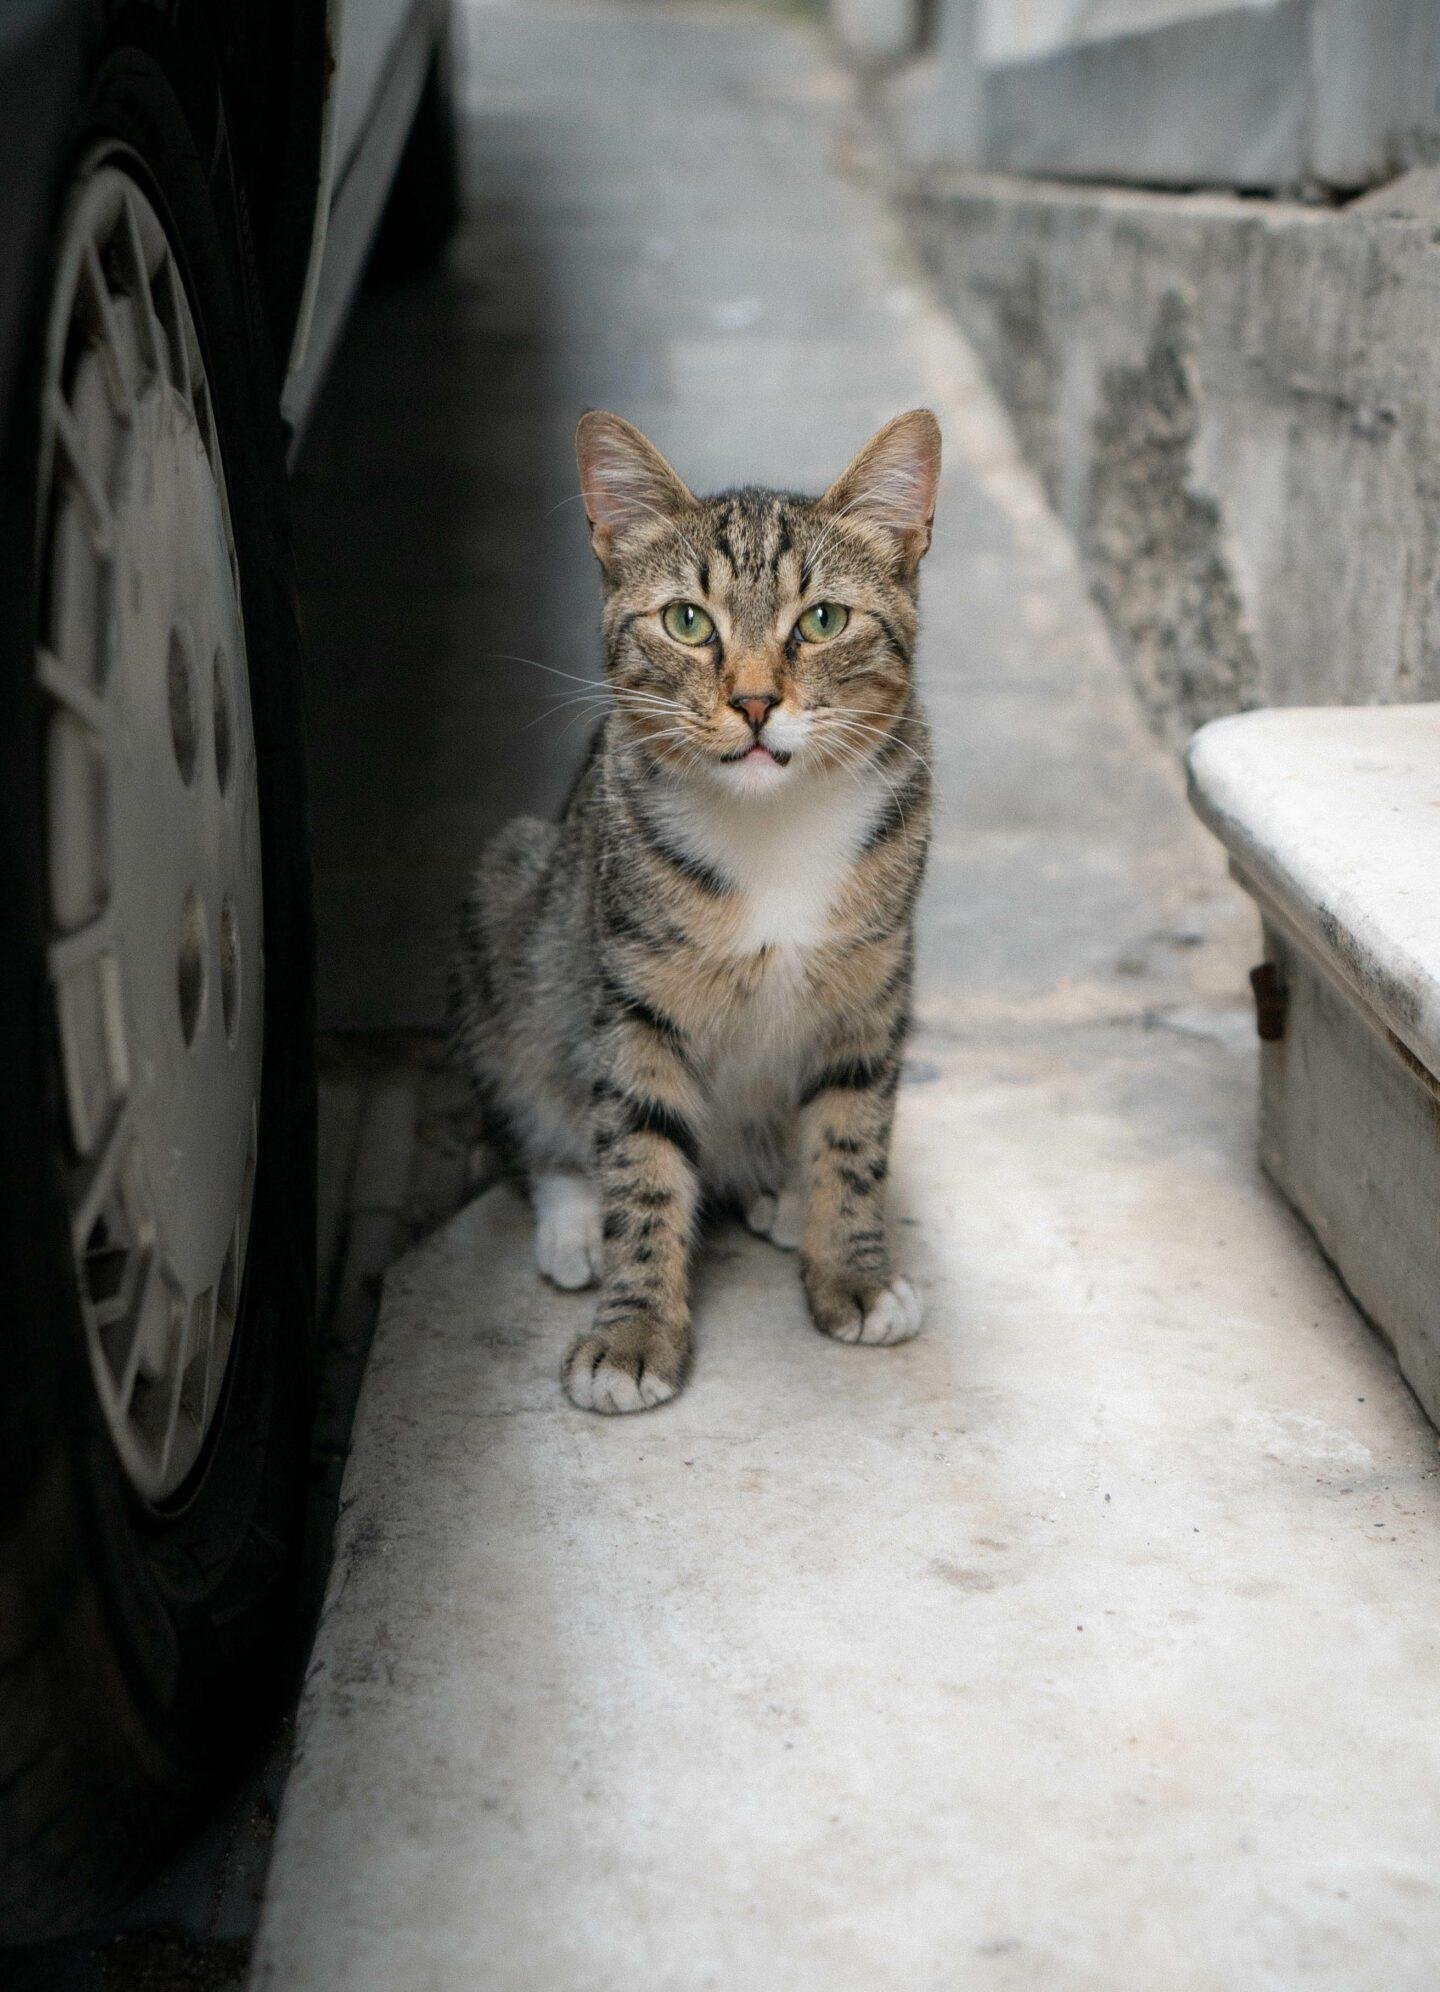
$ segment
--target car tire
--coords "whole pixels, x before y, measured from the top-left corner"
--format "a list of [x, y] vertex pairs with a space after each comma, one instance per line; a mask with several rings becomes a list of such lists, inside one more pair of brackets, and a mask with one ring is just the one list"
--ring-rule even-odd
[[[296, 1668], [295, 1587], [303, 1525], [313, 1365], [314, 1095], [311, 919], [300, 649], [292, 585], [278, 386], [240, 178], [227, 144], [221, 82], [199, 16], [120, 4], [94, 61], [48, 281], [38, 285], [27, 394], [13, 409], [0, 461], [6, 531], [0, 553], [0, 913], [9, 961], [0, 1035], [0, 1256], [9, 1375], [0, 1396], [0, 1939], [20, 1943], [92, 1926], [133, 1892], [261, 1736]], [[189, 1037], [176, 1062], [135, 996], [172, 944], [132, 913], [153, 891], [134, 855], [149, 848], [155, 874], [178, 878], [193, 859], [199, 881], [175, 913], [174, 1009]], [[132, 590], [156, 628], [194, 592], [195, 544], [211, 556], [196, 622], [234, 610], [236, 658], [205, 648], [183, 615], [171, 625], [169, 653], [140, 641]], [[64, 385], [101, 379], [116, 392], [117, 470], [83, 438]], [[148, 673], [167, 673], [169, 818], [147, 808], [155, 685]], [[170, 508], [172, 542], [145, 523], [138, 490], [172, 476], [191, 480]], [[55, 579], [75, 491], [92, 507], [93, 547]], [[197, 797], [193, 849], [172, 832], [187, 781]], [[235, 1086], [222, 1077], [231, 1033], [251, 1061]], [[70, 282], [91, 285], [87, 317], [65, 318]], [[152, 1143], [183, 1123], [195, 1138], [157, 1158]], [[89, 997], [68, 994], [93, 933]], [[75, 819], [94, 812], [93, 881]], [[191, 1293], [223, 1238], [218, 1285]], [[188, 1089], [178, 1107], [148, 1075], [157, 1069]], [[73, 903], [95, 887], [95, 928]], [[88, 1160], [80, 1150], [87, 1114], [98, 1129]], [[74, 233], [92, 203], [95, 240]]]

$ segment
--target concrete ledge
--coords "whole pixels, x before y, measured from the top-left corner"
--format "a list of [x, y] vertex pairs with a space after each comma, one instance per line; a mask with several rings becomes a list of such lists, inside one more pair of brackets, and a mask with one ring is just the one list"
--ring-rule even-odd
[[1431, 1074], [1440, 1073], [1440, 704], [1415, 707], [1268, 711], [1229, 718], [1202, 729], [1187, 754], [1192, 803], [1226, 847], [1242, 883], [1368, 1016]]
[[1285, 990], [1285, 1034], [1261, 1047], [1260, 1155], [1266, 1171], [1307, 1221], [1354, 1296], [1394, 1351], [1402, 1372], [1432, 1421], [1440, 1425], [1440, 1104], [1432, 1079], [1369, 1025], [1369, 1020], [1282, 927], [1265, 920], [1265, 954]]
[[1440, 1419], [1440, 927], [1440, 705], [1407, 708], [1274, 711], [1223, 719], [1200, 732], [1187, 754], [1193, 806], [1230, 852], [1232, 870], [1261, 909], [1270, 977], [1261, 1020], [1261, 1154], [1266, 1169], [1309, 1222], [1353, 1293], [1395, 1349], [1401, 1368], [1434, 1422]]

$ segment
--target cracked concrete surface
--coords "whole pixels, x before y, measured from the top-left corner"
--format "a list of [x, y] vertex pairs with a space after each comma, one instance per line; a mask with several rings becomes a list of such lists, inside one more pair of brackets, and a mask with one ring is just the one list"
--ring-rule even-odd
[[[487, 6], [471, 10], [471, 172], [495, 194], [473, 217], [458, 257], [547, 368], [516, 383], [534, 456], [512, 470], [557, 506], [571, 489], [563, 442], [583, 402], [617, 402], [702, 484], [745, 474], [821, 482], [880, 418], [923, 399], [941, 415], [949, 464], [926, 582], [924, 664], [943, 800], [924, 907], [920, 1014], [900, 1106], [893, 1211], [901, 1267], [926, 1290], [926, 1330], [900, 1350], [844, 1349], [809, 1329], [792, 1262], [735, 1229], [711, 1238], [699, 1272], [696, 1369], [686, 1394], [657, 1414], [607, 1422], [566, 1406], [556, 1365], [589, 1303], [539, 1286], [518, 1201], [491, 1189], [390, 1272], [348, 1468], [329, 1602], [316, 1644], [256, 1958], [255, 1984], [282, 1992], [645, 1992], [965, 1989], [1322, 1987], [1379, 1992], [1432, 1985], [1440, 1918], [1433, 1546], [1440, 1510], [1435, 1440], [1384, 1352], [1253, 1161], [1254, 1031], [1242, 1002], [1252, 920], [1185, 805], [1177, 772], [1144, 732], [1079, 575], [963, 345], [931, 302], [882, 203], [853, 176], [844, 87], [814, 40], [747, 13]], [[577, 669], [589, 560], [578, 525], [550, 590], [557, 665]], [[502, 450], [515, 431], [494, 376], [478, 384], [474, 430], [427, 446]], [[506, 711], [475, 705], [493, 754]]]

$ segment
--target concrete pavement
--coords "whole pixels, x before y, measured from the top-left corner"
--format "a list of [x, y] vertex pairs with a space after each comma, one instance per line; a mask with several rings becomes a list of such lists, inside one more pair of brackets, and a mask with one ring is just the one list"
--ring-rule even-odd
[[[845, 83], [810, 37], [748, 13], [501, 5], [472, 8], [469, 161], [479, 198], [454, 266], [474, 305], [445, 319], [444, 365], [473, 370], [473, 426], [444, 429], [415, 409], [415, 489], [504, 472], [535, 515], [567, 500], [569, 430], [580, 405], [618, 405], [702, 485], [745, 475], [818, 485], [882, 417], [923, 399], [941, 416], [949, 464], [926, 582], [923, 663], [943, 799], [923, 922], [920, 1016], [901, 1100], [894, 1206], [901, 1265], [927, 1294], [923, 1337], [898, 1351], [843, 1349], [809, 1329], [791, 1261], [731, 1230], [712, 1239], [700, 1272], [695, 1376], [683, 1398], [655, 1415], [605, 1422], [566, 1406], [556, 1365], [588, 1303], [543, 1290], [530, 1265], [527, 1216], [504, 1188], [484, 1194], [390, 1272], [362, 1396], [329, 1595], [301, 1714], [253, 1980], [278, 1992], [632, 1992], [1283, 1987], [1395, 1992], [1432, 1985], [1437, 1939], [1436, 1443], [1390, 1361], [1253, 1162], [1253, 1027], [1241, 997], [1256, 935], [1165, 758], [1143, 732], [1074, 565], [965, 349], [927, 293], [882, 203], [853, 177]], [[488, 510], [435, 529], [445, 723], [443, 872], [535, 713], [501, 672], [487, 700], [470, 680], [450, 583], [491, 562], [531, 637], [494, 645], [575, 672], [593, 668], [594, 585], [578, 519], [540, 549]], [[539, 776], [558, 785], [566, 744], [540, 726]], [[402, 1000], [402, 965], [376, 957], [387, 1000]], [[501, 325], [511, 363], [476, 364]], [[420, 830], [395, 866], [427, 863]]]

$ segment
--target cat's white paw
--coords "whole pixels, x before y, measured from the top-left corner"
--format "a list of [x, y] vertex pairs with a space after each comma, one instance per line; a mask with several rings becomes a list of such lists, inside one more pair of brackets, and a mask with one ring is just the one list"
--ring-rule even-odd
[[586, 1178], [576, 1174], [559, 1172], [536, 1177], [531, 1185], [535, 1219], [534, 1250], [536, 1263], [541, 1273], [555, 1285], [566, 1290], [581, 1290], [600, 1278], [603, 1267], [602, 1222], [598, 1192]]
[[891, 1345], [911, 1339], [919, 1330], [923, 1316], [923, 1301], [907, 1280], [898, 1277], [877, 1295], [863, 1314], [857, 1312], [851, 1319], [829, 1330], [837, 1339], [852, 1344]]
[[675, 1397], [683, 1384], [689, 1350], [684, 1336], [661, 1336], [622, 1328], [612, 1334], [598, 1329], [577, 1338], [566, 1357], [562, 1372], [566, 1394], [578, 1408], [606, 1414], [625, 1414], [651, 1409]]
[[802, 1242], [805, 1225], [805, 1203], [799, 1192], [788, 1188], [776, 1194], [765, 1192], [753, 1199], [746, 1211], [746, 1225], [753, 1233], [767, 1238], [782, 1250], [796, 1250]]

